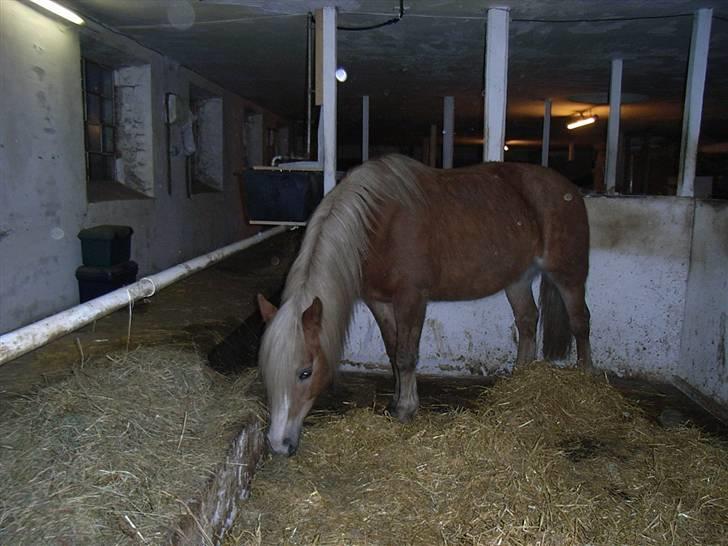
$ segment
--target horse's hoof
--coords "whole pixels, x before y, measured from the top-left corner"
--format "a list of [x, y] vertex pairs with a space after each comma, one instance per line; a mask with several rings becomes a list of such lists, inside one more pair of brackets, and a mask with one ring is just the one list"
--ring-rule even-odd
[[393, 407], [392, 408], [390, 404], [387, 409], [388, 414], [392, 417], [396, 419], [405, 424], [410, 422], [414, 419], [417, 409], [411, 410], [405, 410], [401, 408]]
[[594, 376], [599, 376], [603, 374], [602, 370], [596, 367], [591, 363], [586, 363], [579, 362], [577, 365], [578, 369], [587, 374]]

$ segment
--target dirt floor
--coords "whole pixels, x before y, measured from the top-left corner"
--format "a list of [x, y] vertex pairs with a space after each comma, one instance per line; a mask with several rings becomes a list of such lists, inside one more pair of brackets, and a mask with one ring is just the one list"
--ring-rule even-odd
[[[34, 387], [62, 378], [82, 358], [86, 361], [120, 348], [159, 344], [192, 347], [207, 357], [212, 367], [220, 372], [233, 374], [240, 369], [255, 366], [258, 344], [263, 327], [254, 299], [259, 292], [274, 300], [279, 294], [301, 239], [302, 231], [296, 230], [273, 238], [243, 251], [214, 266], [172, 285], [145, 302], [138, 302], [133, 308], [131, 338], [127, 337], [129, 309], [120, 310], [60, 339], [0, 367], [0, 398], [22, 395]], [[663, 426], [671, 426], [689, 421], [714, 434], [728, 437], [728, 427], [672, 385], [651, 383], [641, 380], [610, 377], [610, 382], [645, 409], [646, 413]], [[341, 373], [333, 391], [320, 399], [314, 412], [345, 412], [348, 408], [372, 406], [384, 409], [391, 394], [391, 378], [390, 374], [352, 373]], [[435, 411], [469, 406], [485, 385], [492, 384], [493, 379], [478, 377], [460, 379], [421, 377], [419, 381], [422, 406]]]

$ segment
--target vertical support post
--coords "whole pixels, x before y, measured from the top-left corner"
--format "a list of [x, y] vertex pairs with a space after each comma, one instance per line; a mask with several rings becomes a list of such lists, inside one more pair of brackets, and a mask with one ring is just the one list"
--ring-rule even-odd
[[369, 120], [370, 116], [369, 111], [369, 96], [362, 96], [362, 149], [361, 153], [362, 159], [362, 163], [368, 161], [369, 157]]
[[613, 59], [611, 63], [611, 70], [609, 94], [609, 109], [605, 169], [605, 185], [607, 194], [615, 194], [616, 180], [617, 162], [619, 150], [619, 135], [621, 100], [621, 90], [623, 66], [623, 59]]
[[508, 7], [494, 7], [487, 10], [486, 43], [486, 60], [484, 90], [484, 134], [483, 161], [502, 161], [504, 149], [507, 90], [508, 48], [510, 13]]
[[575, 143], [571, 140], [568, 145], [568, 153], [567, 160], [570, 161], [574, 161], [575, 159]]
[[313, 15], [309, 13], [307, 16], [307, 54], [306, 77], [307, 86], [306, 101], [306, 159], [310, 161], [311, 157], [312, 123], [312, 102], [313, 98], [312, 94], [313, 80], [313, 76], [312, 72], [313, 66]]
[[324, 193], [331, 191], [335, 187], [336, 164], [336, 132], [337, 94], [335, 73], [337, 60], [336, 55], [336, 8], [332, 6], [326, 6], [317, 11], [317, 30], [321, 28], [321, 56], [320, 60], [321, 76], [317, 88], [322, 90], [322, 98], [323, 143]]
[[694, 183], [697, 153], [700, 131], [705, 80], [707, 65], [713, 8], [700, 8], [694, 15], [684, 107], [677, 194], [681, 196], [692, 197], [694, 193]]
[[443, 102], [443, 129], [442, 133], [443, 137], [442, 150], [442, 168], [447, 169], [452, 168], [453, 164], [454, 140], [454, 96], [445, 96]]
[[429, 164], [432, 168], [437, 166], [437, 125], [432, 123], [430, 127], [429, 148]]
[[552, 99], [549, 98], [544, 101], [544, 113], [543, 130], [542, 143], [541, 166], [548, 167], [549, 158], [550, 142], [551, 111], [552, 109]]

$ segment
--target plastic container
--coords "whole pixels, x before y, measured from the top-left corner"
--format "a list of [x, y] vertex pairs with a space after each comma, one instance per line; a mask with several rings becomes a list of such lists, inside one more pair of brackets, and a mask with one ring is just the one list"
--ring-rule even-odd
[[251, 169], [244, 172], [244, 186], [248, 219], [250, 223], [274, 224], [279, 223], [305, 223], [323, 197], [323, 177], [321, 172], [273, 170], [259, 170]]
[[107, 267], [99, 267], [81, 266], [76, 271], [76, 276], [79, 286], [79, 294], [81, 303], [85, 302], [124, 286], [135, 282], [138, 271], [138, 264], [133, 261], [127, 261], [122, 263]]
[[78, 236], [81, 241], [83, 262], [84, 266], [93, 267], [110, 267], [130, 261], [131, 239], [134, 230], [128, 226], [102, 225], [80, 231]]

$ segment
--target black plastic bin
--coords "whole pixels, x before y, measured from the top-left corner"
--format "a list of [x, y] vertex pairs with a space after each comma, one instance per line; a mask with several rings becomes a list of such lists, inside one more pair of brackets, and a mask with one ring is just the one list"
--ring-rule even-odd
[[132, 260], [108, 267], [99, 267], [81, 266], [76, 271], [76, 276], [79, 286], [79, 294], [81, 303], [85, 302], [124, 286], [135, 282], [138, 271], [138, 264]]
[[110, 267], [130, 261], [131, 239], [134, 230], [130, 226], [102, 225], [91, 228], [85, 229], [79, 232], [78, 237], [81, 241], [83, 262], [84, 266], [93, 267]]
[[291, 171], [272, 169], [249, 169], [244, 172], [244, 184], [246, 200], [247, 215], [250, 223], [266, 224], [287, 223], [305, 223], [323, 197], [323, 174], [319, 171]]

